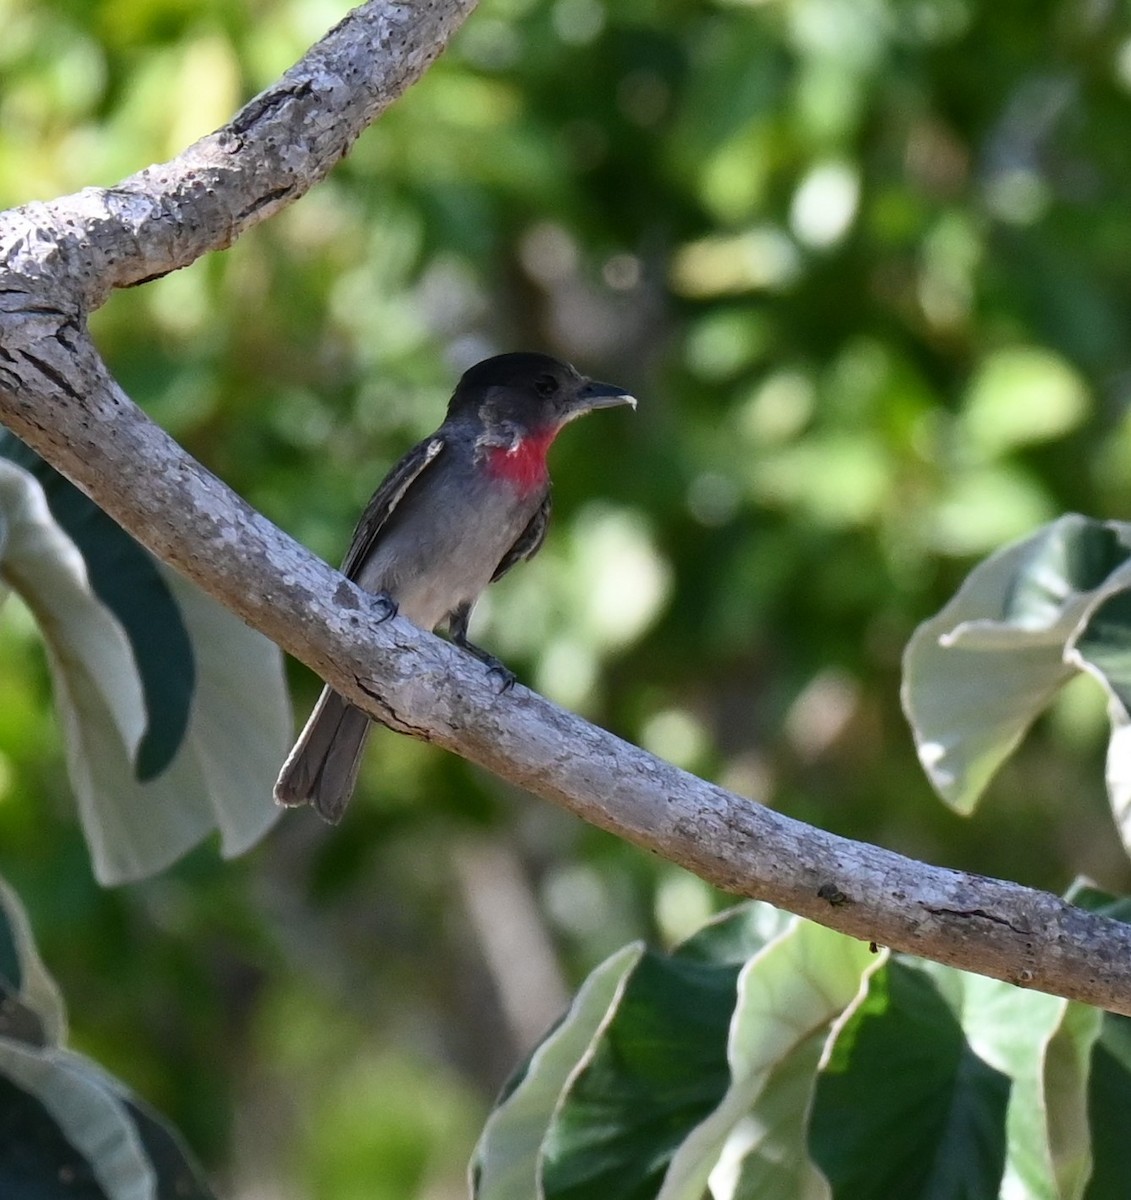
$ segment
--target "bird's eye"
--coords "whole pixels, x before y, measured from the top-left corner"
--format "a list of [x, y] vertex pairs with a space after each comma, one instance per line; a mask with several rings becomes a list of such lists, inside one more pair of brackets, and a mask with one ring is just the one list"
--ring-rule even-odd
[[558, 389], [558, 382], [552, 375], [544, 374], [536, 378], [534, 386], [539, 395], [545, 398], [552, 396]]

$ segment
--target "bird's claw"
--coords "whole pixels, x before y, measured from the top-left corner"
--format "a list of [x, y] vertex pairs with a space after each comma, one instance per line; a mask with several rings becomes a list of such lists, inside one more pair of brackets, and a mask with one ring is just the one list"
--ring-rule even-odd
[[377, 624], [382, 624], [395, 617], [398, 612], [398, 605], [387, 592], [382, 591], [375, 594], [376, 620]]
[[502, 694], [512, 689], [516, 681], [516, 675], [500, 661], [496, 659], [487, 663], [488, 675], [498, 679], [499, 683], [498, 694]]

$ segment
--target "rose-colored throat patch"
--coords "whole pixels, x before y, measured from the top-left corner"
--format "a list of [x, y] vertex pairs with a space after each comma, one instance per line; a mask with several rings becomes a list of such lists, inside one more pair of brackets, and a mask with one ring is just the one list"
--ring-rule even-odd
[[548, 480], [547, 451], [558, 431], [555, 427], [530, 433], [510, 448], [493, 447], [489, 452], [487, 462], [488, 470], [494, 477], [507, 480], [521, 495], [526, 495], [544, 486]]

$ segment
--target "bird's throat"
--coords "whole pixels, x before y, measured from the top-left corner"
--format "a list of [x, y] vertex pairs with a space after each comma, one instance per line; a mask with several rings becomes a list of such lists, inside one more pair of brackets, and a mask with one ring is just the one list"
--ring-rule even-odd
[[523, 496], [543, 487], [548, 481], [547, 455], [549, 447], [558, 431], [555, 426], [528, 434], [508, 447], [493, 446], [489, 449], [487, 457], [487, 469], [493, 477], [507, 481]]

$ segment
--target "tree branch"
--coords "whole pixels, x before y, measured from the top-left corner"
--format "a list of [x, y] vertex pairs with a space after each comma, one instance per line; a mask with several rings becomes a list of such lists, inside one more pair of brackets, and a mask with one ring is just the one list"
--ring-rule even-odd
[[9, 427], [76, 483], [144, 545], [294, 655], [375, 718], [412, 736], [434, 742], [735, 894], [760, 898], [849, 934], [959, 967], [1131, 1015], [1131, 929], [1018, 885], [918, 863], [891, 852], [822, 832], [681, 771], [520, 687], [498, 696], [478, 663], [402, 620], [376, 624], [371, 598], [278, 530], [184, 452], [131, 402], [112, 379], [86, 334], [86, 314], [115, 288], [144, 282], [231, 243], [241, 232], [302, 194], [328, 171], [366, 125], [425, 69], [472, 6], [472, 0], [421, 0], [420, 4], [372, 2], [354, 11], [273, 87], [247, 105], [230, 124], [167, 164], [147, 169], [111, 189], [98, 189], [0, 214], [0, 415]]

